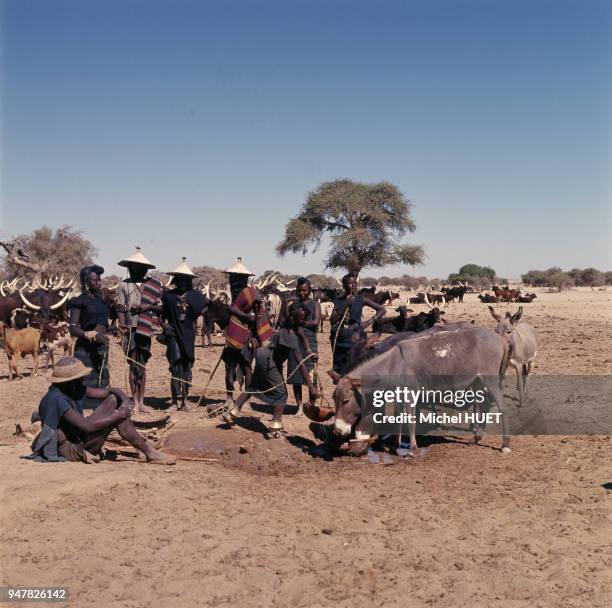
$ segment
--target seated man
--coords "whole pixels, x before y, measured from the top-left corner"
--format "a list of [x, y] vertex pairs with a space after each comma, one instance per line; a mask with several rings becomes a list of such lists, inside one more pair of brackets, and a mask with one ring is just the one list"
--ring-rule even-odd
[[[147, 462], [154, 464], [175, 464], [175, 460], [154, 449], [136, 430], [131, 420], [132, 404], [128, 397], [119, 389], [111, 387], [107, 389], [84, 386], [83, 379], [92, 371], [75, 357], [65, 357], [57, 363], [51, 377], [52, 384], [41, 402], [39, 408], [42, 430], [33, 442], [31, 459], [48, 461], [66, 460], [87, 462], [96, 461], [95, 456], [99, 455], [106, 439], [112, 430], [116, 429], [124, 440], [144, 454]], [[90, 417], [83, 417], [81, 403], [85, 396], [102, 401]]]

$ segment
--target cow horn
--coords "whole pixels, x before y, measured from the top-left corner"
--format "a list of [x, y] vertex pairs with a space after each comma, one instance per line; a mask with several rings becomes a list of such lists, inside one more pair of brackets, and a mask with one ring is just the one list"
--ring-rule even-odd
[[47, 289], [46, 287], [41, 284], [37, 277], [34, 277], [34, 284], [39, 288], [46, 291]]
[[113, 290], [117, 289], [121, 283], [121, 281], [118, 282], [114, 285], [108, 288], [108, 289]]
[[336, 277], [334, 277], [334, 279], [342, 288], [343, 286], [343, 285], [341, 281]]
[[440, 309], [441, 308], [445, 308], [447, 304], [447, 302], [443, 295], [442, 297], [442, 301]]
[[287, 286], [292, 284], [296, 282], [296, 279], [293, 279], [289, 281], [286, 284]]
[[173, 278], [174, 277], [170, 276], [165, 286], [165, 287], [169, 287], [173, 279]]
[[433, 309], [434, 308], [431, 303], [430, 304], [426, 291], [424, 294], [424, 301], [427, 306], [431, 309]]
[[6, 297], [6, 295], [3, 289], [3, 286], [5, 282], [4, 280], [1, 285], [0, 283], [0, 295], [1, 293], [2, 297]]
[[306, 417], [310, 420], [314, 422], [320, 423], [328, 420], [335, 415], [335, 409], [316, 405], [311, 405], [310, 403], [306, 403], [303, 407], [303, 411]]
[[50, 308], [52, 310], [56, 310], [62, 306], [63, 306], [65, 302], [66, 302], [70, 295], [70, 293], [66, 293], [66, 294], [60, 301], [55, 304], [51, 305]]
[[24, 290], [20, 290], [19, 293], [21, 298], [25, 305], [32, 309], [33, 310], [38, 311], [42, 308], [39, 306], [37, 306], [28, 301], [26, 297], [24, 296], [23, 291]]

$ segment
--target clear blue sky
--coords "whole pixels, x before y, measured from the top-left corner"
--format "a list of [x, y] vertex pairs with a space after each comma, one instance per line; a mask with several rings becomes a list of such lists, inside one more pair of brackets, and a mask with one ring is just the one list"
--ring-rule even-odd
[[400, 267], [365, 274], [404, 273], [445, 276], [467, 261], [494, 266], [500, 276], [514, 277], [528, 269], [552, 266], [611, 268], [612, 77], [612, 3], [607, 0], [248, 1], [64, 0], [2, 0], [2, 86], [1, 236], [22, 233], [44, 224], [56, 227], [68, 223], [82, 229], [100, 250], [99, 260], [111, 273], [119, 270], [114, 264], [137, 244], [162, 269], [171, 269], [182, 254], [194, 263], [225, 267], [239, 254], [257, 272], [270, 268], [303, 273], [320, 271], [322, 255], [277, 258], [273, 250], [289, 217], [297, 212], [307, 192], [325, 180], [343, 177], [366, 181], [391, 180], [412, 200], [418, 229], [409, 241], [426, 245], [427, 264], [412, 270]]

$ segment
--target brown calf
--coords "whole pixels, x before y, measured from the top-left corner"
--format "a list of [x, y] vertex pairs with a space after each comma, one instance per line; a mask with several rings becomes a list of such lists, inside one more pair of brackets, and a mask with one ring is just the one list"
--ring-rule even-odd
[[9, 380], [13, 380], [13, 375], [22, 378], [18, 371], [19, 359], [30, 353], [33, 357], [34, 364], [32, 376], [36, 376], [38, 372], [41, 332], [35, 328], [29, 327], [22, 329], [16, 329], [8, 328], [2, 324], [2, 335], [4, 343], [4, 347], [7, 354], [9, 370]]

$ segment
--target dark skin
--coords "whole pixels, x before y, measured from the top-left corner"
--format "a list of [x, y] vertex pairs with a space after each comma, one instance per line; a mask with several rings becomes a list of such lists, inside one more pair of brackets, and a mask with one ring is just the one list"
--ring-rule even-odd
[[[309, 374], [302, 362], [303, 355], [299, 349], [293, 349], [292, 354], [299, 363], [298, 369], [305, 379], [308, 387], [309, 392], [310, 402], [314, 405], [318, 396], [316, 387], [313, 384]], [[303, 344], [308, 348], [309, 347], [307, 339], [301, 329], [305, 319], [305, 311], [302, 309], [295, 309], [291, 316], [291, 320], [292, 328], [298, 335]], [[236, 401], [236, 406], [239, 411], [244, 404], [252, 396], [247, 392], [243, 392]], [[274, 406], [273, 421], [281, 421], [284, 409], [284, 405]], [[282, 369], [283, 361], [277, 358], [275, 353], [274, 358], [277, 365]]]
[[[144, 398], [146, 383], [146, 368], [142, 368], [142, 376], [138, 381], [135, 377], [134, 366], [130, 361], [129, 370], [129, 382], [133, 400], [136, 408], [141, 412], [152, 412], [151, 408], [144, 405]], [[127, 266], [130, 279], [134, 283], [139, 284], [145, 281], [147, 277], [148, 268], [144, 265], [140, 264], [131, 264]], [[131, 328], [126, 322], [126, 311], [122, 309], [118, 308], [117, 312], [119, 323], [119, 330], [122, 335], [129, 334]], [[138, 314], [149, 311], [161, 312], [161, 305], [157, 306], [142, 304], [140, 306], [134, 307], [130, 310], [130, 314]]]
[[[94, 272], [90, 272], [85, 282], [86, 293], [92, 297], [100, 296], [102, 285], [101, 276]], [[73, 308], [70, 311], [70, 332], [73, 336], [87, 340], [86, 332], [80, 326], [80, 310]], [[108, 344], [108, 339], [105, 328], [101, 327], [95, 329], [95, 342], [102, 344]]]
[[[309, 299], [311, 292], [311, 286], [309, 282], [299, 284], [296, 288], [296, 293], [295, 297], [288, 298], [286, 304], [288, 305], [292, 302], [296, 301], [301, 302], [305, 302]], [[314, 313], [313, 318], [302, 322], [302, 326], [310, 329], [316, 331], [320, 325], [321, 311], [319, 302], [315, 300]], [[294, 397], [298, 408], [297, 415], [300, 416], [303, 414], [303, 397], [302, 384], [293, 384]], [[311, 354], [310, 345], [307, 343], [305, 351], [307, 355]], [[313, 357], [316, 362], [319, 357]]]
[[92, 454], [99, 454], [108, 436], [112, 430], [117, 429], [121, 437], [132, 446], [144, 454], [147, 462], [165, 464], [174, 464], [174, 459], [167, 457], [147, 443], [137, 431], [130, 419], [132, 412], [132, 404], [127, 395], [117, 388], [104, 389], [87, 387], [84, 392], [81, 379], [57, 385], [59, 389], [72, 399], [77, 399], [84, 393], [88, 397], [103, 400], [91, 416], [85, 417], [77, 410], [72, 408], [66, 412], [62, 418], [58, 432], [58, 440], [62, 442], [68, 440], [62, 427], [62, 423], [69, 424], [73, 433], [75, 428], [83, 440], [83, 447]]
[[[385, 308], [384, 306], [370, 300], [364, 296], [363, 298], [364, 304], [377, 312], [373, 317], [366, 321], [361, 323], [360, 327], [364, 330], [371, 325], [374, 321], [383, 317], [385, 313]], [[350, 277], [343, 282], [343, 287], [347, 300], [347, 304], [350, 305], [357, 294], [358, 286], [357, 281], [354, 277]], [[336, 309], [335, 308], [331, 315], [330, 320], [331, 325], [333, 326], [340, 322], [341, 318]]]
[[[178, 275], [174, 277], [175, 291], [180, 295], [182, 295], [193, 288], [193, 279], [187, 276]], [[171, 407], [175, 407], [184, 411], [189, 411], [187, 404], [184, 398], [183, 398], [180, 405], [175, 401], [172, 402]], [[175, 336], [176, 332], [172, 326], [166, 322], [163, 326], [164, 332], [171, 336]], [[167, 321], [165, 317], [163, 321]], [[197, 323], [197, 318], [195, 322]]]

